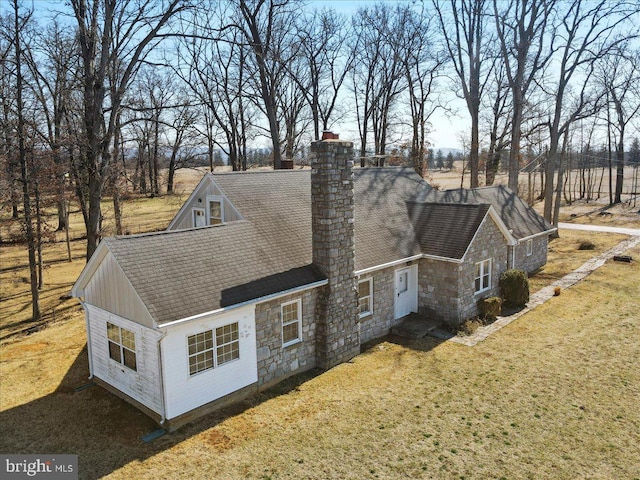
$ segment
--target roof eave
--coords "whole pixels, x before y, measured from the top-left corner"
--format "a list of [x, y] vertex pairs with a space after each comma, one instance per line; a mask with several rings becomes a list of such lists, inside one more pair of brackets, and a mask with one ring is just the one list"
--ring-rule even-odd
[[278, 292], [260, 297], [235, 304], [183, 318], [163, 323], [158, 323], [158, 328], [165, 328], [169, 327], [212, 315], [216, 315], [245, 306], [253, 304], [262, 303], [266, 301], [273, 300], [285, 296], [298, 293], [328, 284], [328, 279], [322, 280], [292, 288], [284, 291]]
[[109, 250], [105, 241], [101, 241], [98, 246], [78, 277], [71, 290], [71, 297], [80, 298], [84, 296], [84, 289], [88, 283], [102, 261], [106, 256]]

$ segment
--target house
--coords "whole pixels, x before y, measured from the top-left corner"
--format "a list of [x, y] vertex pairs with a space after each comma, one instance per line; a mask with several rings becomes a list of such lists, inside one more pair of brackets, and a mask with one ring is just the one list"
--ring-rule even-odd
[[206, 175], [164, 232], [103, 239], [71, 291], [80, 299], [86, 313], [90, 374], [96, 382], [142, 409], [166, 428], [173, 429], [209, 411], [270, 386], [291, 375], [316, 367], [327, 369], [358, 355], [362, 343], [384, 335], [406, 315], [416, 311], [438, 317], [454, 325], [476, 314], [479, 299], [497, 294], [498, 277], [506, 268], [523, 266], [529, 269], [546, 259], [546, 238], [554, 230], [507, 189], [437, 192], [409, 169], [385, 168], [353, 169], [351, 142], [324, 140], [311, 144], [315, 157], [311, 170], [297, 170]]

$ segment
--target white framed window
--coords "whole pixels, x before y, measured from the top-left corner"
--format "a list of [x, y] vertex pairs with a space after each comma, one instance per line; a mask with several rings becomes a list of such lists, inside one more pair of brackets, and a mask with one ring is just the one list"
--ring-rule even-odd
[[187, 337], [188, 349], [189, 371], [190, 376], [222, 365], [239, 358], [239, 333], [238, 322], [234, 323], [192, 335]]
[[479, 293], [488, 290], [491, 286], [491, 259], [487, 259], [477, 263], [476, 262], [475, 282], [475, 293]]
[[238, 323], [236, 322], [216, 329], [216, 364], [219, 366], [239, 358], [239, 344]]
[[223, 197], [219, 196], [207, 196], [207, 216], [209, 225], [214, 225], [224, 223]]
[[284, 303], [281, 306], [282, 334], [283, 346], [288, 346], [301, 341], [301, 300], [299, 299], [293, 301]]
[[107, 330], [109, 357], [119, 363], [134, 371], [137, 371], [135, 336], [134, 332], [127, 330], [107, 321]]
[[206, 226], [206, 216], [205, 209], [200, 207], [194, 207], [192, 212], [193, 218], [193, 226], [196, 227], [202, 227]]
[[531, 256], [533, 252], [533, 241], [534, 240], [530, 239], [526, 241], [526, 256]]
[[369, 278], [358, 281], [358, 297], [359, 317], [362, 318], [371, 315], [373, 312], [373, 278]]

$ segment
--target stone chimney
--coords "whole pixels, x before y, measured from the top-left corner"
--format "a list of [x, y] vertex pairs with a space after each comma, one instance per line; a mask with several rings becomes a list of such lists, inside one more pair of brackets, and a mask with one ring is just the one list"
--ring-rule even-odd
[[327, 369], [351, 359], [360, 352], [358, 316], [357, 287], [354, 271], [354, 211], [353, 148], [352, 142], [340, 141], [337, 135], [324, 133], [321, 141], [312, 142], [311, 149], [315, 154], [315, 158], [312, 162], [311, 183], [313, 264], [328, 278], [328, 285], [324, 287], [316, 306], [317, 367]]

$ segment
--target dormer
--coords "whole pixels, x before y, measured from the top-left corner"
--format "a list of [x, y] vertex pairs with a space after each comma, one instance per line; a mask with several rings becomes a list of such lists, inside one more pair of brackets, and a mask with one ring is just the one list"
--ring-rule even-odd
[[199, 183], [168, 226], [166, 230], [176, 230], [205, 227], [242, 219], [240, 214], [225, 195], [215, 181], [213, 175], [207, 173]]

